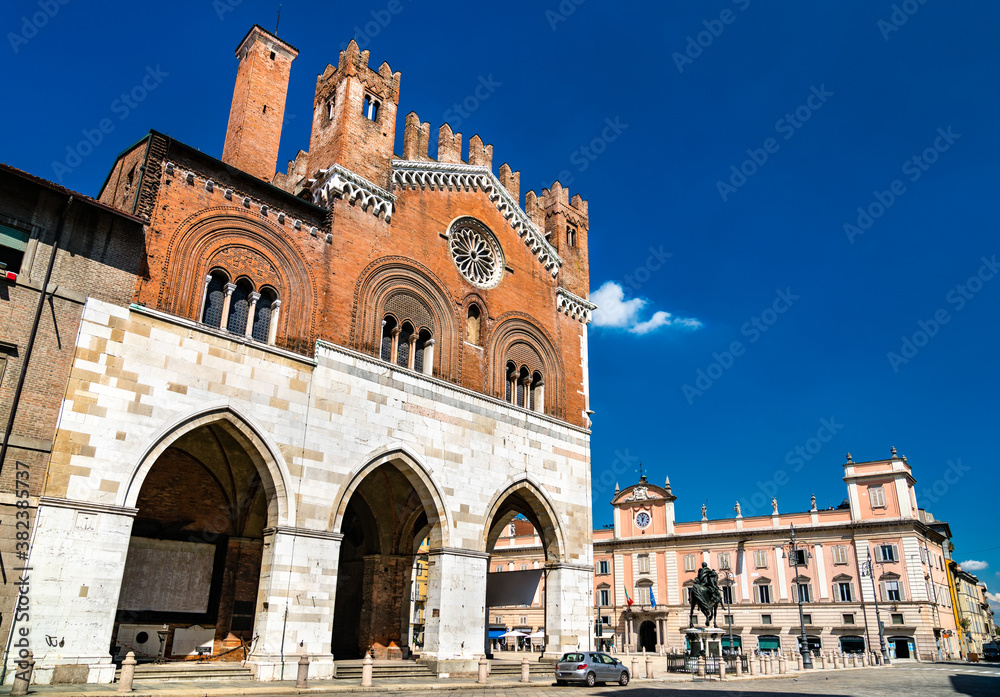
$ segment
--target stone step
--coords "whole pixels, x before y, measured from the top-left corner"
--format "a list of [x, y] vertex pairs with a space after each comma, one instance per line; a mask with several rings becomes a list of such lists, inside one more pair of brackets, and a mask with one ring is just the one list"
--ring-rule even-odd
[[[162, 682], [208, 681], [243, 680], [252, 680], [253, 676], [251, 669], [240, 664], [206, 663], [201, 664], [185, 662], [158, 664], [145, 664], [136, 666], [134, 681], [139, 682], [153, 681]], [[116, 682], [120, 677], [120, 669], [116, 673]]]
[[[408, 662], [400, 662], [396, 664], [385, 664], [381, 663], [373, 664], [373, 680], [381, 678], [395, 678], [436, 677], [435, 673], [430, 670], [426, 665]], [[337, 662], [336, 673], [336, 679], [361, 679], [363, 667], [361, 663], [353, 661], [347, 664]]]

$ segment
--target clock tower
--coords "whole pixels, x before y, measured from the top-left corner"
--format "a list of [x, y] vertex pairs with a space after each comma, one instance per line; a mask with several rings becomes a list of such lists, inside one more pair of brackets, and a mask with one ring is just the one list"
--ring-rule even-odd
[[614, 510], [614, 523], [615, 537], [621, 539], [649, 536], [673, 535], [674, 531], [674, 502], [676, 498], [672, 493], [668, 478], [663, 487], [651, 484], [643, 474], [637, 483], [622, 490], [616, 490], [612, 503]]

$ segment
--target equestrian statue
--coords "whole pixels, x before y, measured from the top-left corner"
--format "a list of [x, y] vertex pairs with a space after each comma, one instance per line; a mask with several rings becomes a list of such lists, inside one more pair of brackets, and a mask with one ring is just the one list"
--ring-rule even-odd
[[705, 618], [705, 626], [717, 627], [716, 617], [718, 608], [722, 603], [722, 595], [718, 585], [718, 573], [707, 566], [709, 564], [703, 562], [692, 587], [690, 591], [690, 627], [694, 628], [696, 624], [696, 609], [701, 611]]

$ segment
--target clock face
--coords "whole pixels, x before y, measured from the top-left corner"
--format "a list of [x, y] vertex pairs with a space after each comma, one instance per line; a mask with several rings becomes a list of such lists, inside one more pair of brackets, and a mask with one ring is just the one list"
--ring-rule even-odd
[[641, 511], [636, 515], [635, 520], [636, 526], [640, 528], [644, 528], [648, 527], [651, 522], [651, 518], [649, 512]]

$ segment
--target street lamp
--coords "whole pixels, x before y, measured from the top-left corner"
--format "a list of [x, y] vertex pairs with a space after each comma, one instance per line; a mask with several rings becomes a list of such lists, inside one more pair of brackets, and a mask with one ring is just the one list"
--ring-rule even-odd
[[868, 574], [871, 580], [874, 602], [877, 623], [879, 632], [880, 648], [883, 663], [889, 666], [890, 662], [886, 647], [883, 624], [880, 618], [880, 614], [878, 602], [878, 595], [875, 586], [873, 565], [870, 547], [867, 552], [867, 561], [861, 565], [862, 571]]
[[[801, 584], [796, 580], [796, 591], [800, 623], [800, 645], [799, 650], [802, 657], [803, 665], [803, 669], [813, 669], [811, 654], [806, 636], [803, 608], [803, 601], [801, 589]], [[790, 552], [795, 572], [796, 579], [799, 579], [797, 546], [796, 537], [794, 529], [794, 525], [790, 525]], [[808, 550], [803, 550], [805, 559], [809, 556]]]
[[729, 600], [726, 604], [727, 608], [727, 623], [729, 631], [729, 650], [732, 655], [734, 652], [732, 625], [733, 618], [731, 610], [731, 602], [733, 591], [733, 582], [735, 577], [730, 570], [723, 571], [728, 582], [729, 594]]

